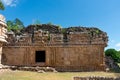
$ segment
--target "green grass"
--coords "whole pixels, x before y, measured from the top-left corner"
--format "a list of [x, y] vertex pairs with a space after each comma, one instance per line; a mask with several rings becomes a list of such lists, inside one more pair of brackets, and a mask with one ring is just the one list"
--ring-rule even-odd
[[1, 73], [0, 74], [0, 80], [74, 80], [72, 78], [75, 76], [80, 76], [78, 77], [82, 76], [80, 77], [91, 76], [99, 76], [114, 77], [120, 77], [120, 73], [114, 73], [100, 72], [59, 72], [55, 73], [51, 72], [41, 73], [34, 72], [24, 71], [6, 71]]

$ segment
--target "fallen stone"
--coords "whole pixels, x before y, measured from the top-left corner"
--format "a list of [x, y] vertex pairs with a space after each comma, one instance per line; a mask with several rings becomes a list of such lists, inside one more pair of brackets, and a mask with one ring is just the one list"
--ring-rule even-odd
[[46, 72], [42, 70], [40, 70], [36, 72], [40, 73], [44, 73]]

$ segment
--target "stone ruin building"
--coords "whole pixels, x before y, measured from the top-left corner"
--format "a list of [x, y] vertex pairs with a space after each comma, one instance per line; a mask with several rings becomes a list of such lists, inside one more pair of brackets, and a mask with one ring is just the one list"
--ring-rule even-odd
[[5, 22], [5, 17], [4, 16], [0, 14], [0, 66], [1, 64], [1, 59], [2, 51], [2, 47], [3, 43], [4, 43], [8, 42], [6, 41], [7, 35], [6, 34], [7, 30], [7, 26]]
[[39, 25], [30, 25], [23, 30], [18, 34], [17, 34], [13, 32], [12, 31], [7, 33], [8, 38], [7, 39], [7, 43], [5, 43], [3, 47], [2, 60], [2, 64], [16, 66], [37, 66], [52, 67], [59, 71], [98, 71], [105, 70], [104, 55], [104, 49], [107, 45], [108, 38], [106, 33], [102, 31], [97, 28], [77, 27], [61, 28], [58, 26], [46, 24], [43, 24]]

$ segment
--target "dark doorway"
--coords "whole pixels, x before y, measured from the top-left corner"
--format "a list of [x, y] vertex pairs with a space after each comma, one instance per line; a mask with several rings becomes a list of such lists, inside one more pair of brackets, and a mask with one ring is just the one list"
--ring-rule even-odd
[[35, 61], [38, 62], [45, 62], [46, 56], [45, 55], [45, 51], [36, 51], [35, 57]]

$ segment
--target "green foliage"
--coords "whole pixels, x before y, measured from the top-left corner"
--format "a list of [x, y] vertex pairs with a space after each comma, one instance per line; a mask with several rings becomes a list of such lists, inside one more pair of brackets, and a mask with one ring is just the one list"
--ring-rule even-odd
[[94, 31], [98, 34], [101, 32], [98, 30]]
[[57, 25], [60, 30], [62, 27], [61, 25]]
[[36, 20], [32, 23], [35, 25], [40, 25], [41, 24], [39, 20]]
[[120, 51], [118, 51], [114, 49], [107, 49], [105, 52], [106, 57], [107, 56], [111, 56], [112, 58], [115, 62], [120, 62]]
[[50, 41], [50, 33], [48, 33], [48, 41]]
[[120, 64], [120, 51], [117, 51], [117, 54], [116, 54], [118, 58], [118, 60], [117, 60]]
[[53, 25], [53, 23], [51, 22], [46, 23], [49, 25]]
[[65, 34], [66, 34], [66, 28], [62, 28], [62, 33]]
[[7, 30], [10, 31], [11, 31], [13, 24], [13, 22], [11, 21], [7, 21], [7, 27], [8, 25]]
[[0, 1], [0, 9], [2, 10], [6, 9], [5, 8], [1, 0]]
[[18, 33], [24, 28], [24, 24], [21, 22], [23, 21], [21, 21], [17, 18], [13, 21], [9, 21], [11, 20], [7, 21], [7, 24], [8, 28], [7, 26], [8, 31], [12, 31], [16, 33]]

